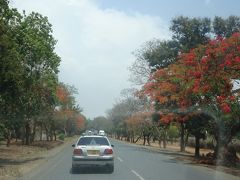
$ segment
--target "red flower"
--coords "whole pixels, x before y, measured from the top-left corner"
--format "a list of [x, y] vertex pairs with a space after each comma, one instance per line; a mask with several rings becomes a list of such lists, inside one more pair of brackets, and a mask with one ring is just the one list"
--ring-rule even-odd
[[235, 60], [236, 63], [240, 63], [240, 57], [236, 57]]
[[217, 96], [217, 100], [220, 102], [224, 101], [226, 99], [225, 96]]
[[222, 104], [221, 108], [224, 113], [230, 113], [231, 111], [231, 110], [230, 106], [226, 103], [225, 103], [223, 104]]
[[235, 101], [235, 96], [231, 96], [230, 99], [231, 101]]
[[228, 66], [231, 66], [232, 64], [233, 63], [229, 60], [228, 60], [224, 63]]
[[207, 64], [208, 60], [206, 57], [202, 59], [201, 62], [203, 64]]
[[209, 85], [205, 85], [203, 88], [203, 92], [205, 92], [206, 93], [210, 91], [210, 86]]
[[193, 75], [197, 78], [201, 78], [201, 72], [197, 71], [198, 72], [194, 72]]
[[195, 80], [193, 88], [193, 92], [196, 93], [200, 92], [199, 91], [200, 85], [200, 81], [199, 80]]
[[222, 70], [225, 66], [225, 64], [220, 64], [219, 68], [220, 67]]

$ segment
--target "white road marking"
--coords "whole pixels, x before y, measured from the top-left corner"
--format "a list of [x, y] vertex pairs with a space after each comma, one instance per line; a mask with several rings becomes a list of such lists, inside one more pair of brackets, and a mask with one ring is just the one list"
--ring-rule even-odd
[[121, 162], [123, 162], [123, 160], [119, 157], [116, 158]]
[[137, 171], [131, 170], [131, 172], [137, 176], [140, 180], [144, 180], [145, 179], [136, 172]]

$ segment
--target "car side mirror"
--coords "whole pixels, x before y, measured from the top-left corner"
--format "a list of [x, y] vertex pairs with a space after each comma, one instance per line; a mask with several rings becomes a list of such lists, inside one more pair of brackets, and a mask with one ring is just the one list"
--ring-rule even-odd
[[72, 147], [75, 147], [75, 144], [72, 144]]
[[111, 145], [111, 147], [114, 147], [114, 145]]

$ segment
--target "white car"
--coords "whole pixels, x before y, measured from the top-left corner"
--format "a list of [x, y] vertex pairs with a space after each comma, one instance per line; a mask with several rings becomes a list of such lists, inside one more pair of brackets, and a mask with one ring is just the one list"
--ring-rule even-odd
[[110, 142], [107, 137], [103, 136], [98, 136], [94, 135], [90, 136], [89, 135], [87, 136], [81, 136], [76, 143], [76, 144], [71, 145], [74, 147], [72, 158], [72, 172], [82, 167], [94, 167], [92, 166], [106, 167], [109, 173], [112, 173], [114, 170], [114, 156], [113, 145], [110, 144]]
[[99, 135], [101, 136], [105, 136], [105, 131], [103, 130], [99, 130]]

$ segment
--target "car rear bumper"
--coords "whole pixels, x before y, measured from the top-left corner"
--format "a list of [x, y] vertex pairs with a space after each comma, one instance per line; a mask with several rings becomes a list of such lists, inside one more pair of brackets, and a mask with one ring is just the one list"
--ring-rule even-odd
[[100, 166], [113, 165], [114, 163], [114, 157], [87, 157], [73, 156], [72, 159], [72, 164], [74, 167], [78, 167], [95, 166]]

